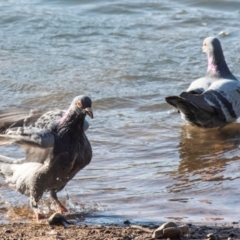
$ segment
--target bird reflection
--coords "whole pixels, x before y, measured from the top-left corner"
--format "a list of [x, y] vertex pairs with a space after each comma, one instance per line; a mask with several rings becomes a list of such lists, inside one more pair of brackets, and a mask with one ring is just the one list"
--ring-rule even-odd
[[171, 175], [175, 181], [169, 188], [170, 192], [180, 192], [188, 189], [192, 189], [193, 184], [204, 181], [219, 181], [221, 182], [225, 180], [232, 179], [232, 177], [225, 173], [226, 166], [232, 161], [240, 161], [239, 151], [240, 137], [240, 123], [233, 123], [219, 130], [217, 129], [205, 129], [194, 127], [188, 125], [183, 126], [182, 128], [179, 145], [179, 153], [180, 163], [176, 172]]
[[240, 123], [234, 123], [220, 130], [216, 129], [202, 129], [190, 126], [183, 126], [182, 129], [179, 146], [180, 163], [178, 173], [203, 172], [201, 171], [208, 172], [215, 169], [216, 172], [220, 171], [228, 162], [239, 158], [239, 151], [238, 147], [240, 143]]

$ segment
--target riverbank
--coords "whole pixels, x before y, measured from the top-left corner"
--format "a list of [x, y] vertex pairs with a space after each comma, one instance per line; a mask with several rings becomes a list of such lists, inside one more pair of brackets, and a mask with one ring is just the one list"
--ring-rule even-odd
[[[122, 226], [114, 225], [109, 226], [97, 225], [87, 225], [83, 224], [79, 226], [78, 225], [58, 226], [51, 226], [44, 221], [40, 223], [18, 223], [4, 224], [0, 225], [0, 235], [2, 240], [11, 240], [15, 239], [20, 240], [29, 240], [27, 239], [40, 240], [46, 239], [51, 240], [55, 239], [64, 240], [72, 240], [74, 239], [89, 240], [148, 240], [152, 239], [152, 232], [159, 226], [153, 225], [142, 225], [144, 226], [127, 224]], [[200, 224], [189, 224], [189, 232], [181, 237], [181, 240], [200, 239], [224, 239], [233, 240], [240, 239], [240, 225], [237, 223], [231, 223], [229, 224], [208, 225]]]

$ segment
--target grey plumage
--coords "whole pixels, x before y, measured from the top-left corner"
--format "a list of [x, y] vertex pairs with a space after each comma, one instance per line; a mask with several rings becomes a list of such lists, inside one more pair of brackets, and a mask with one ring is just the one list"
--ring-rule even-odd
[[206, 76], [192, 82], [186, 92], [181, 93], [180, 96], [171, 96], [166, 98], [167, 102], [177, 108], [181, 114], [182, 118], [186, 120], [189, 124], [201, 127], [211, 128], [214, 127], [222, 127], [236, 120], [240, 115], [240, 83], [230, 71], [226, 63], [220, 43], [217, 38], [209, 37], [203, 41], [203, 52], [207, 53], [208, 61], [208, 66]]
[[92, 156], [92, 151], [91, 146], [84, 132], [84, 124], [85, 116], [88, 115], [92, 118], [93, 116], [91, 108], [91, 99], [86, 96], [77, 96], [72, 102], [68, 110], [57, 120], [50, 119], [45, 125], [39, 125], [35, 122], [34, 127], [30, 126], [10, 127], [4, 130], [4, 134], [0, 134], [0, 145], [13, 144], [18, 145], [26, 150], [26, 158], [19, 160], [15, 160], [10, 164], [11, 159], [0, 155], [0, 171], [4, 176], [8, 184], [23, 194], [29, 196], [31, 206], [39, 217], [37, 204], [45, 191], [50, 191], [50, 195], [58, 205], [62, 211], [66, 211], [65, 207], [60, 203], [57, 197], [57, 192], [63, 189], [68, 182], [83, 168], [90, 163]]
[[[206, 127], [210, 128], [215, 127], [222, 127], [226, 125], [226, 122], [220, 118], [216, 117], [217, 116], [213, 113], [205, 111], [200, 108], [196, 107], [191, 103], [185, 99], [178, 96], [167, 97], [167, 102], [178, 109], [183, 119], [184, 119], [192, 125], [198, 126], [201, 127]], [[193, 124], [190, 123], [195, 123]]]
[[[50, 125], [59, 120], [63, 117], [66, 112], [66, 110], [57, 109], [53, 110], [47, 111], [43, 109], [23, 109], [16, 108], [12, 109], [0, 110], [0, 133], [4, 133], [7, 129], [15, 127], [29, 126], [36, 127], [42, 129], [46, 129], [50, 127]], [[85, 131], [89, 128], [89, 124], [86, 119], [84, 121], [84, 129]]]

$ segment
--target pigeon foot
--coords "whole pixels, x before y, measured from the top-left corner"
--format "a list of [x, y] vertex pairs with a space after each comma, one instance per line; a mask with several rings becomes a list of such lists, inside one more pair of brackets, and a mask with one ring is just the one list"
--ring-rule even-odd
[[45, 218], [45, 216], [43, 214], [37, 213], [35, 214], [36, 218], [37, 222], [38, 221]]
[[63, 214], [64, 213], [68, 212], [67, 208], [61, 204], [59, 204], [58, 207], [59, 212]]

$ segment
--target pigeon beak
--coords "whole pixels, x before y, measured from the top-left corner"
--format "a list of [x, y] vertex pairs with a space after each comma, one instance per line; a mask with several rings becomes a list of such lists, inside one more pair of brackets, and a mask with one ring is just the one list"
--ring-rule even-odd
[[88, 108], [85, 108], [85, 111], [87, 115], [91, 118], [93, 118], [93, 112], [91, 108], [90, 107], [86, 107]]
[[207, 51], [207, 47], [206, 44], [203, 44], [202, 48], [202, 52], [205, 53], [209, 52]]

